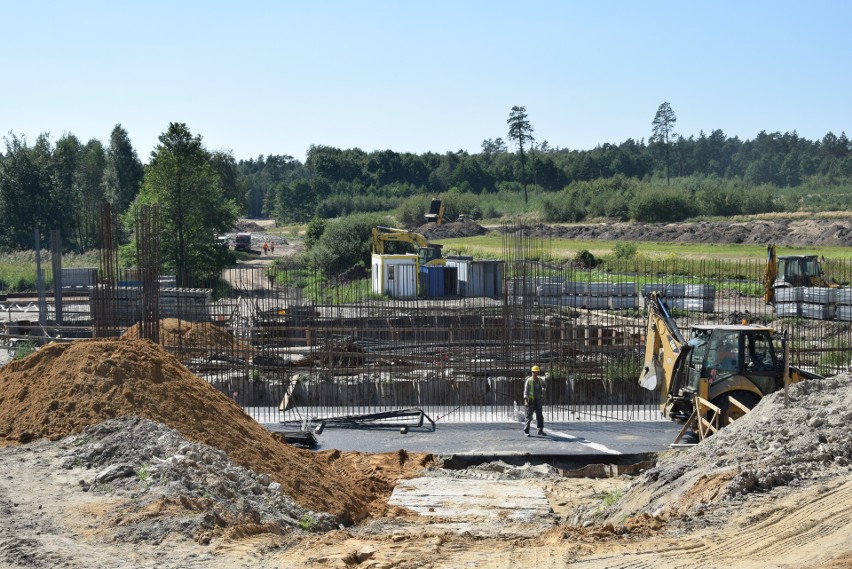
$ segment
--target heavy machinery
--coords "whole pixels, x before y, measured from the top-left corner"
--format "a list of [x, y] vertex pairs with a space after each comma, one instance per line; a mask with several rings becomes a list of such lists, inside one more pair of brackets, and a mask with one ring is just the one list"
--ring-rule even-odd
[[639, 382], [642, 387], [651, 390], [659, 389], [663, 392], [662, 411], [675, 421], [686, 422], [692, 417], [696, 404], [696, 396], [711, 403], [718, 409], [720, 427], [737, 418], [756, 405], [763, 396], [783, 388], [785, 384], [822, 377], [789, 365], [786, 337], [765, 326], [742, 324], [718, 325], [693, 325], [688, 339], [684, 337], [671, 316], [666, 304], [660, 293], [652, 292], [647, 299], [648, 317], [645, 359]]
[[424, 266], [446, 266], [446, 261], [442, 255], [442, 245], [429, 243], [423, 235], [412, 231], [380, 226], [374, 226], [372, 230], [372, 253], [380, 255], [385, 254], [385, 242], [400, 242], [412, 244], [417, 248], [417, 270]]
[[767, 250], [767, 260], [764, 277], [764, 299], [767, 304], [775, 304], [775, 289], [785, 287], [822, 287], [837, 288], [841, 286], [827, 278], [823, 272], [821, 260], [817, 255], [792, 255], [777, 257], [775, 245], [768, 245]]
[[241, 232], [236, 234], [235, 239], [235, 251], [244, 251], [248, 252], [251, 251], [251, 233], [247, 232]]
[[437, 225], [441, 225], [444, 218], [445, 205], [442, 199], [436, 198], [431, 200], [429, 211], [425, 216], [427, 223], [433, 222]]

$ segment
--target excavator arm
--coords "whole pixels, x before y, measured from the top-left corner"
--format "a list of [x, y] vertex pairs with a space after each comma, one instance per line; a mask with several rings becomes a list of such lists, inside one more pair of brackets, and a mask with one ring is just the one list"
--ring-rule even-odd
[[775, 292], [774, 285], [777, 277], [778, 265], [775, 245], [769, 245], [767, 248], [767, 261], [764, 274], [764, 299], [767, 304], [774, 304], [775, 300]]
[[389, 241], [410, 243], [418, 248], [429, 247], [429, 244], [425, 237], [417, 233], [401, 229], [379, 226], [372, 227], [372, 249], [374, 254], [384, 254], [384, 244]]
[[661, 389], [665, 397], [669, 392], [675, 374], [680, 365], [679, 361], [683, 356], [685, 352], [686, 341], [673, 319], [669, 314], [667, 305], [657, 292], [652, 292], [647, 299], [648, 319], [644, 364], [639, 381], [640, 385], [649, 390]]
[[445, 265], [446, 263], [441, 254], [441, 245], [435, 244], [430, 244], [424, 236], [415, 232], [401, 229], [379, 226], [372, 227], [372, 251], [374, 254], [383, 255], [385, 250], [385, 243], [390, 241], [395, 242], [402, 242], [414, 245], [417, 249], [419, 263], [421, 266], [428, 265]]

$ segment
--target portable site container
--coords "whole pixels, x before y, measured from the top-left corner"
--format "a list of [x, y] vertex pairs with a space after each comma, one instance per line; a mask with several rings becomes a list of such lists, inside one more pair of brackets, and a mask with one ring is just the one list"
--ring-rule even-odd
[[381, 255], [373, 254], [372, 259], [372, 293], [377, 294], [386, 294], [393, 298], [415, 298], [417, 294], [417, 255], [411, 254], [389, 255]]
[[454, 266], [425, 266], [420, 268], [419, 293], [421, 297], [430, 298], [440, 298], [458, 296], [458, 269]]
[[[457, 294], [464, 297], [489, 297], [494, 298], [502, 295], [503, 266], [505, 262], [494, 260], [478, 260], [474, 261], [472, 257], [466, 256], [455, 256], [446, 258], [447, 266], [455, 268], [457, 272]], [[531, 295], [535, 293], [535, 285], [532, 285]]]

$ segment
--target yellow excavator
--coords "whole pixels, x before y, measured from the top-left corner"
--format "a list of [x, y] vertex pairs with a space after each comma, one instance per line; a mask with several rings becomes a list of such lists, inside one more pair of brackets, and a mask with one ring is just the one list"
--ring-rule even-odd
[[385, 254], [385, 242], [400, 242], [412, 244], [417, 248], [417, 270], [424, 266], [446, 266], [446, 261], [442, 255], [442, 245], [429, 243], [423, 235], [407, 230], [380, 226], [374, 226], [372, 230], [372, 253], [380, 255]]
[[775, 289], [785, 287], [819, 287], [840, 288], [839, 284], [829, 279], [824, 275], [821, 261], [824, 262], [824, 258], [820, 259], [817, 255], [790, 255], [778, 257], [776, 253], [776, 247], [774, 244], [767, 247], [767, 261], [764, 276], [764, 299], [767, 304], [775, 304]]
[[794, 383], [806, 379], [817, 379], [822, 377], [790, 365], [786, 337], [765, 326], [741, 324], [691, 326], [689, 339], [685, 338], [671, 316], [668, 307], [660, 293], [652, 292], [647, 299], [648, 316], [645, 358], [639, 382], [643, 388], [662, 391], [661, 410], [671, 419], [680, 422], [688, 422], [696, 410], [696, 397], [712, 404], [718, 413], [719, 428], [736, 419], [755, 406], [763, 396], [781, 389], [788, 383]]

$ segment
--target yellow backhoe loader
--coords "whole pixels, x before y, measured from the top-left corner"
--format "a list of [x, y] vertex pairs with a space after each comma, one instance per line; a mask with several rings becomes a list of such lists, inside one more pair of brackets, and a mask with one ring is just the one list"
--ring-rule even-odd
[[777, 257], [775, 245], [768, 245], [767, 250], [767, 260], [764, 277], [764, 299], [767, 304], [775, 304], [775, 289], [785, 287], [819, 287], [840, 288], [839, 284], [829, 279], [824, 275], [822, 265], [824, 258], [820, 259], [817, 255], [790, 255]]
[[688, 339], [684, 337], [671, 316], [668, 307], [659, 292], [652, 292], [647, 299], [648, 316], [645, 358], [639, 382], [643, 388], [662, 391], [662, 411], [674, 421], [686, 422], [693, 418], [697, 401], [709, 402], [718, 417], [718, 429], [754, 407], [763, 396], [781, 389], [788, 383], [822, 377], [790, 365], [786, 337], [765, 326], [743, 324], [721, 325], [693, 325]]

